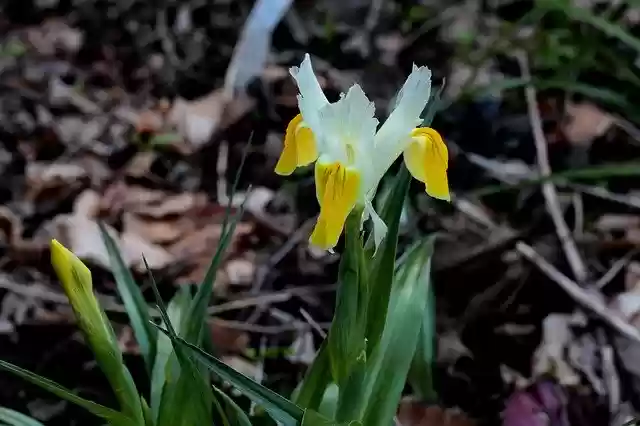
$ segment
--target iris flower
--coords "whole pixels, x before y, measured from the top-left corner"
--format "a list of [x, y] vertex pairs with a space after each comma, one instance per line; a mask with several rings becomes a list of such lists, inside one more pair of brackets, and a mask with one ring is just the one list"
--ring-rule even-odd
[[371, 202], [380, 181], [388, 169], [401, 154], [409, 171], [414, 178], [424, 183], [426, 192], [434, 198], [450, 200], [447, 176], [448, 160], [447, 148], [438, 132], [433, 129], [419, 126], [421, 122], [420, 116], [429, 99], [431, 87], [431, 71], [426, 67], [415, 66], [397, 96], [395, 107], [385, 122], [378, 129], [378, 120], [374, 117], [375, 107], [358, 84], [354, 85], [333, 104], [328, 101], [316, 79], [308, 53], [299, 67], [292, 67], [290, 72], [299, 87], [298, 103], [300, 112], [287, 126], [283, 150], [275, 169], [277, 174], [290, 175], [295, 169], [315, 162], [315, 184], [320, 213], [310, 239], [313, 245], [326, 249], [332, 249], [337, 243], [348, 215], [357, 206], [363, 209], [362, 221], [372, 218], [375, 245], [379, 246], [388, 228], [375, 211]]

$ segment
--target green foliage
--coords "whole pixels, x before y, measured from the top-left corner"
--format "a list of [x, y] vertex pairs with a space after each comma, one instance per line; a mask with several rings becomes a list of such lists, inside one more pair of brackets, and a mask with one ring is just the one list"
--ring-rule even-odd
[[[124, 263], [116, 243], [103, 226], [102, 234], [117, 285], [146, 365], [150, 381], [150, 406], [138, 392], [124, 363], [111, 326], [93, 294], [90, 271], [75, 255], [56, 242], [52, 242], [52, 262], [73, 308], [78, 323], [120, 403], [119, 409], [111, 409], [82, 398], [59, 385], [11, 364], [0, 361], [0, 369], [10, 372], [86, 409], [113, 426], [189, 426], [206, 425], [247, 426], [258, 423], [257, 416], [251, 417], [234, 400], [219, 389], [219, 382], [229, 383], [268, 415], [272, 421], [285, 426], [391, 426], [404, 387], [409, 377], [417, 392], [424, 397], [434, 397], [430, 366], [433, 356], [433, 300], [430, 282], [430, 262], [435, 238], [430, 237], [413, 244], [400, 260], [396, 260], [400, 219], [409, 185], [409, 175], [403, 166], [393, 181], [389, 194], [381, 201], [381, 216], [388, 227], [387, 237], [376, 253], [372, 248], [371, 236], [361, 230], [361, 210], [357, 209], [348, 217], [345, 227], [345, 246], [340, 263], [336, 309], [330, 330], [307, 374], [291, 400], [246, 377], [204, 350], [209, 335], [206, 320], [215, 276], [244, 207], [232, 214], [229, 207], [224, 223], [220, 244], [203, 281], [193, 296], [187, 286], [178, 290], [167, 307], [161, 297], [153, 276], [149, 270], [149, 277], [161, 318], [160, 324], [153, 322], [142, 292]], [[10, 410], [0, 409], [0, 421], [12, 426], [40, 426], [35, 420]], [[425, 119], [425, 125], [430, 122], [439, 104], [439, 90]]]
[[35, 419], [13, 410], [4, 407], [0, 407], [0, 425], [7, 426], [44, 426], [43, 424]]
[[[640, 39], [633, 35], [623, 17], [626, 11], [636, 6], [628, 2], [610, 3], [597, 13], [589, 7], [576, 6], [571, 2], [563, 0], [539, 0], [532, 3], [530, 10], [515, 22], [501, 21], [488, 43], [478, 45], [478, 37], [467, 37], [458, 41], [459, 59], [466, 62], [475, 70], [470, 78], [465, 82], [461, 96], [468, 97], [520, 88], [526, 84], [532, 84], [539, 89], [559, 89], [570, 95], [575, 94], [583, 96], [621, 114], [633, 121], [640, 122], [640, 112], [635, 105], [635, 100], [640, 92], [640, 76], [635, 61], [640, 51]], [[531, 74], [535, 76], [534, 81], [524, 81], [516, 77], [482, 87], [476, 87], [475, 82], [480, 70], [490, 60], [500, 55], [511, 57], [516, 53], [526, 53], [530, 60]]]

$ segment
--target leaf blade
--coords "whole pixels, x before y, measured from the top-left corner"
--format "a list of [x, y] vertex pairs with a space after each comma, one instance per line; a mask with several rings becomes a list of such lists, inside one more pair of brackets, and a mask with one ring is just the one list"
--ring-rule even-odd
[[9, 372], [61, 398], [85, 409], [91, 413], [108, 421], [113, 424], [124, 425], [136, 425], [133, 421], [122, 413], [80, 397], [74, 394], [73, 392], [57, 383], [8, 362], [0, 360], [0, 369]]
[[116, 243], [108, 232], [103, 223], [99, 223], [99, 226], [102, 239], [109, 256], [112, 272], [116, 283], [117, 289], [126, 310], [137, 342], [144, 360], [148, 373], [153, 372], [153, 366], [156, 353], [157, 341], [157, 330], [150, 324], [151, 320], [147, 304], [129, 269], [126, 265]]

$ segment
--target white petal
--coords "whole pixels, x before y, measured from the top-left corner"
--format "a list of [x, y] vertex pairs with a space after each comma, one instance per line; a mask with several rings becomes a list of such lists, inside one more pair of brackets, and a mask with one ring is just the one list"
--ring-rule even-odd
[[374, 251], [374, 256], [377, 251], [387, 233], [388, 228], [382, 219], [377, 213], [374, 208], [370, 200], [366, 198], [364, 206], [363, 221], [371, 217], [373, 224], [373, 234], [375, 250]]
[[342, 96], [340, 100], [335, 103], [325, 106], [320, 112], [320, 120], [323, 128], [322, 133], [326, 143], [330, 150], [330, 155], [340, 161], [348, 161], [348, 149], [353, 150], [352, 159], [356, 161], [353, 165], [366, 173], [371, 169], [371, 151], [378, 121], [374, 116], [375, 106], [367, 97], [360, 86], [356, 84], [350, 88], [346, 95]]
[[395, 107], [385, 122], [378, 131], [375, 137], [376, 159], [376, 172], [382, 176], [403, 150], [409, 139], [410, 131], [420, 124], [420, 116], [429, 99], [431, 88], [431, 71], [426, 67], [418, 67], [414, 65], [411, 73], [397, 95]]
[[319, 123], [319, 111], [329, 103], [314, 73], [311, 63], [309, 54], [306, 53], [300, 67], [291, 67], [290, 73], [295, 80], [298, 86], [300, 94], [298, 97], [299, 107], [304, 121], [315, 133], [321, 130]]

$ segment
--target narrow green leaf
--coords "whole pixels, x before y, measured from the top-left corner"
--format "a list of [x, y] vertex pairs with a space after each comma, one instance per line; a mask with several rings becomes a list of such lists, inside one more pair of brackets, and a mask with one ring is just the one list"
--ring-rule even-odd
[[41, 422], [29, 416], [11, 409], [3, 407], [0, 407], [0, 422], [4, 422], [7, 426], [45, 426]]
[[427, 304], [431, 255], [433, 250], [433, 238], [429, 238], [415, 246], [405, 265], [399, 269], [392, 292], [387, 320], [380, 343], [372, 355], [372, 359], [367, 369], [367, 377], [363, 384], [362, 399], [365, 403], [362, 419], [362, 424], [369, 426], [388, 426], [392, 424], [418, 341], [420, 327]]
[[364, 256], [360, 231], [361, 211], [356, 209], [348, 216], [345, 226], [345, 246], [340, 263], [338, 278], [339, 285], [337, 290], [335, 311], [328, 335], [328, 349], [333, 380], [341, 387], [350, 374], [352, 368], [365, 347], [366, 307], [363, 280], [361, 276], [364, 272], [362, 260]]
[[151, 318], [149, 314], [148, 306], [141, 292], [130, 271], [125, 264], [119, 249], [116, 243], [106, 229], [103, 223], [99, 223], [100, 230], [103, 241], [109, 255], [111, 267], [116, 283], [118, 291], [128, 315], [131, 325], [133, 331], [148, 372], [151, 373], [153, 369], [154, 359], [156, 353], [157, 335], [157, 331], [151, 324]]
[[363, 352], [353, 367], [350, 375], [343, 386], [340, 388], [338, 398], [334, 419], [338, 422], [347, 422], [359, 419], [361, 407], [361, 398], [362, 386], [365, 382], [367, 370], [366, 354]]
[[196, 294], [193, 299], [189, 316], [186, 323], [188, 328], [184, 337], [188, 342], [200, 344], [202, 336], [204, 321], [206, 314], [206, 310], [210, 300], [217, 271], [221, 263], [235, 232], [236, 226], [244, 212], [245, 203], [247, 198], [244, 199], [237, 213], [232, 216], [231, 213], [232, 209], [231, 202], [239, 184], [239, 179], [245, 163], [252, 140], [250, 139], [244, 150], [243, 155], [232, 186], [229, 204], [226, 209], [222, 227], [222, 236], [217, 249], [205, 274], [203, 281], [200, 285]]
[[[171, 336], [174, 346], [181, 345], [189, 349], [192, 357], [224, 380], [229, 382], [255, 403], [261, 406], [277, 421], [281, 422], [286, 425], [298, 425], [302, 418], [303, 412], [300, 408], [285, 398], [243, 375], [216, 358], [208, 354], [201, 349], [177, 336]], [[164, 332], [169, 333], [161, 329]]]
[[21, 368], [13, 364], [0, 360], [0, 369], [1, 369], [16, 375], [29, 382], [36, 385], [49, 392], [61, 398], [79, 406], [85, 409], [91, 413], [107, 421], [112, 425], [125, 426], [143, 426], [119, 412], [101, 405], [85, 399], [78, 396], [71, 391], [56, 383], [48, 379]]
[[236, 402], [225, 393], [214, 386], [213, 388], [215, 392], [219, 399], [224, 403], [225, 413], [229, 423], [232, 426], [252, 426], [248, 416], [236, 403]]
[[162, 329], [172, 340], [173, 351], [167, 364], [165, 374], [165, 385], [163, 389], [158, 411], [158, 426], [190, 426], [196, 424], [212, 424], [212, 405], [214, 398], [208, 374], [198, 369], [196, 365], [187, 354], [184, 349], [173, 344], [173, 337], [177, 335], [166, 308], [159, 293], [155, 280], [146, 260], [143, 255], [143, 260], [145, 264], [163, 323], [168, 328]]
[[435, 297], [432, 286], [429, 286], [427, 299], [427, 308], [423, 315], [423, 320], [420, 329], [416, 350], [409, 374], [408, 378], [414, 391], [422, 401], [435, 402], [437, 398], [437, 395], [433, 385], [433, 370], [435, 339]]
[[369, 301], [367, 311], [367, 351], [369, 355], [377, 345], [384, 328], [394, 274], [396, 257], [396, 253], [400, 221], [404, 204], [411, 178], [405, 166], [403, 164], [392, 185], [392, 189], [386, 198], [380, 216], [387, 225], [388, 229], [387, 233], [378, 252], [373, 259], [371, 267], [373, 271], [370, 275]]
[[326, 373], [330, 370], [330, 361], [327, 346], [327, 340], [325, 339], [320, 347], [316, 356], [308, 370], [303, 380], [297, 393], [294, 398], [294, 402], [299, 406], [307, 409], [318, 410], [326, 390], [331, 381], [331, 375]]
[[189, 311], [189, 315], [186, 320], [187, 330], [184, 338], [190, 342], [195, 342], [200, 343], [203, 330], [203, 321], [206, 316], [206, 311], [212, 294], [215, 276], [233, 236], [237, 224], [244, 210], [244, 202], [238, 213], [232, 218], [228, 229], [223, 229], [223, 233], [218, 247], [205, 276], [205, 278], [198, 288], [198, 290], [192, 301]]
[[555, 9], [561, 10], [571, 18], [587, 24], [599, 30], [605, 34], [618, 40], [640, 53], [640, 40], [627, 31], [624, 27], [617, 23], [609, 21], [593, 13], [587, 8], [573, 6], [568, 3], [549, 1], [545, 4]]
[[[151, 379], [151, 407], [154, 419], [157, 423], [162, 398], [162, 394], [167, 378], [167, 374], [170, 369], [169, 361], [173, 351], [171, 340], [163, 333], [157, 333], [157, 352]], [[177, 292], [169, 304], [167, 312], [170, 322], [174, 324], [180, 324], [188, 309], [191, 299], [188, 287], [182, 286]], [[169, 326], [163, 322], [164, 327]], [[148, 324], [153, 327], [151, 323]], [[157, 331], [154, 326], [154, 330]]]
[[361, 422], [353, 421], [339, 424], [323, 416], [319, 413], [313, 410], [306, 409], [302, 421], [301, 426], [362, 426]]

